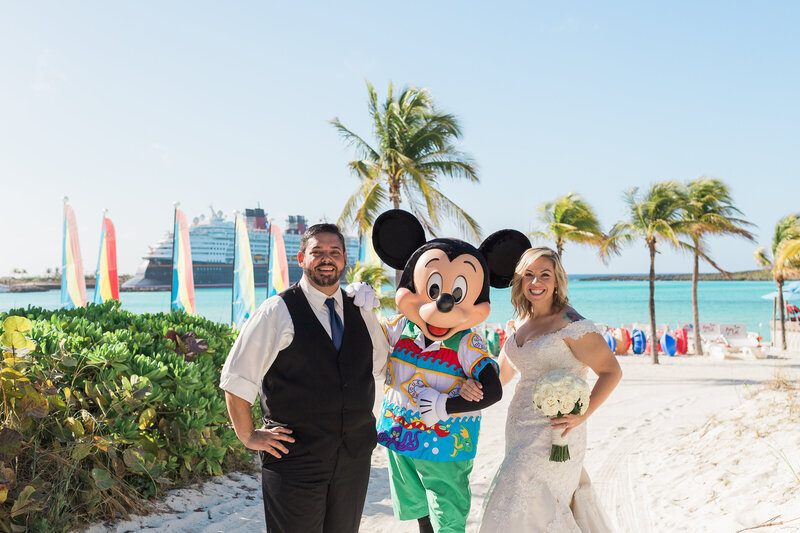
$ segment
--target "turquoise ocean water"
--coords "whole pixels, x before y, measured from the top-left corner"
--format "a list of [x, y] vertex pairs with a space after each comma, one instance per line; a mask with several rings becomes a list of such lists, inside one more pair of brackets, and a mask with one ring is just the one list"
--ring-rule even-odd
[[[772, 301], [761, 299], [762, 295], [776, 290], [775, 283], [763, 281], [708, 281], [699, 283], [700, 319], [706, 321], [745, 323], [749, 331], [758, 331], [766, 339], [770, 339], [769, 326], [772, 310]], [[644, 281], [592, 281], [570, 280], [569, 295], [572, 304], [581, 314], [595, 321], [616, 327], [624, 323], [648, 322], [648, 283]], [[691, 299], [691, 283], [683, 281], [658, 281], [656, 285], [656, 318], [658, 323], [668, 323], [674, 328], [677, 322], [690, 322], [692, 318]], [[197, 289], [196, 294], [196, 307], [199, 314], [215, 321], [230, 321], [231, 289]], [[0, 293], [0, 312], [30, 305], [51, 308], [59, 307], [60, 291], [48, 291], [37, 293]], [[169, 292], [122, 292], [121, 299], [123, 308], [136, 312], [163, 312], [169, 309]], [[492, 311], [488, 321], [503, 324], [514, 314], [510, 302], [510, 289], [492, 289], [491, 297]], [[260, 303], [266, 296], [266, 288], [256, 288], [256, 303]], [[87, 289], [89, 299], [93, 294], [93, 289]]]

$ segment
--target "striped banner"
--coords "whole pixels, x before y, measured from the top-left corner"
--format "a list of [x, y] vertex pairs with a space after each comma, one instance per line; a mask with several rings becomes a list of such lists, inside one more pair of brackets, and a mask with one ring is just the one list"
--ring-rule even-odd
[[101, 231], [100, 245], [96, 276], [96, 283], [93, 303], [102, 303], [113, 299], [119, 301], [119, 286], [117, 268], [115, 236], [115, 229], [111, 220], [104, 216]]
[[61, 284], [61, 307], [69, 309], [86, 306], [86, 290], [75, 215], [71, 207], [65, 201], [64, 208], [63, 240], [62, 253]]
[[195, 301], [193, 277], [193, 270], [189, 232], [184, 213], [175, 207], [175, 223], [173, 233], [173, 270], [171, 300], [171, 310], [182, 309], [191, 314], [195, 314]]
[[382, 264], [374, 249], [372, 241], [372, 227], [365, 232], [362, 233], [359, 239], [359, 256], [358, 261], [362, 266], [367, 265], [379, 265]]
[[232, 325], [240, 329], [244, 323], [255, 311], [255, 294], [254, 271], [247, 227], [242, 216], [237, 214], [235, 220], [234, 260], [233, 271]]
[[268, 279], [268, 297], [278, 294], [287, 289], [289, 285], [288, 266], [283, 238], [280, 229], [274, 224], [270, 224], [270, 237]]

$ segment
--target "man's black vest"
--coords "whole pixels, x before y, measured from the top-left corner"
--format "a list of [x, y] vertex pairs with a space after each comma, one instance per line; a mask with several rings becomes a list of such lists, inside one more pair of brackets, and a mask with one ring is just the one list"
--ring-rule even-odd
[[337, 352], [332, 340], [314, 313], [300, 287], [295, 285], [280, 294], [290, 313], [294, 329], [294, 338], [290, 345], [280, 352], [263, 379], [260, 400], [265, 426], [285, 425], [291, 430], [295, 443], [284, 443], [290, 452], [280, 459], [261, 451], [262, 465], [300, 461], [325, 461], [335, 458], [339, 447], [343, 445], [352, 453], [370, 452], [376, 445], [376, 423], [372, 412], [375, 395], [375, 382], [373, 377], [372, 343], [359, 309], [343, 294], [344, 329], [341, 349]]

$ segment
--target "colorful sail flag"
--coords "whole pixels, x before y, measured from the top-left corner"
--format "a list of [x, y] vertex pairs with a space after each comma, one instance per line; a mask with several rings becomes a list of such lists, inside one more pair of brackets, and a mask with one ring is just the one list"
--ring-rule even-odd
[[119, 301], [119, 288], [116, 257], [115, 230], [113, 223], [104, 214], [101, 232], [100, 245], [96, 276], [96, 283], [93, 303], [102, 303], [112, 299]]
[[268, 297], [280, 293], [289, 287], [288, 265], [282, 233], [275, 224], [270, 224], [270, 244], [269, 248], [268, 285]]
[[367, 265], [379, 265], [382, 264], [374, 249], [372, 241], [372, 229], [370, 228], [367, 230], [362, 232], [359, 239], [359, 256], [358, 261], [362, 266]]
[[233, 280], [232, 322], [235, 327], [240, 328], [248, 318], [255, 313], [255, 293], [254, 270], [247, 228], [242, 216], [236, 213], [235, 220], [234, 245]]
[[75, 215], [72, 209], [67, 203], [67, 199], [65, 197], [64, 204], [63, 243], [62, 250], [61, 285], [61, 307], [69, 309], [86, 306], [86, 290]]
[[182, 309], [191, 314], [195, 314], [195, 301], [193, 275], [193, 268], [188, 227], [184, 213], [175, 207], [173, 238], [173, 271], [171, 293], [171, 310]]

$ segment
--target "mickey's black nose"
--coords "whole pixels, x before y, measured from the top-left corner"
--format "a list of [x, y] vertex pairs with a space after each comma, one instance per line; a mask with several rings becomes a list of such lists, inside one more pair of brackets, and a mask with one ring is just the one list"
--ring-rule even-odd
[[437, 309], [442, 312], [448, 312], [452, 310], [455, 304], [455, 299], [451, 294], [443, 293], [439, 295], [436, 301]]

